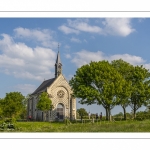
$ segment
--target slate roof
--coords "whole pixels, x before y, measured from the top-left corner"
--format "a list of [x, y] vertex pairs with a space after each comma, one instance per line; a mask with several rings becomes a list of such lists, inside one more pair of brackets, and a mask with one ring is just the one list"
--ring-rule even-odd
[[55, 80], [57, 78], [51, 78], [53, 79], [49, 79], [44, 81], [43, 82], [31, 95], [33, 95], [45, 90], [46, 90], [46, 88], [50, 86]]

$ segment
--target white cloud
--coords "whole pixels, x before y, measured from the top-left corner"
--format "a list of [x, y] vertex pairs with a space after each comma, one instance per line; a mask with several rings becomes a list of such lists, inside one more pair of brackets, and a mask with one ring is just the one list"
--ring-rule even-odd
[[[78, 19], [74, 20], [68, 19], [67, 21], [67, 25], [62, 25], [61, 27], [61, 31], [62, 31], [66, 34], [72, 33], [76, 33], [77, 34], [75, 31], [85, 32], [98, 34], [105, 35], [121, 36], [125, 37], [129, 35], [130, 34], [136, 30], [133, 27], [132, 29], [131, 20], [130, 18], [107, 18], [102, 21], [102, 19], [99, 19], [96, 24], [99, 22], [100, 25], [91, 25], [89, 20], [87, 19]], [[67, 27], [68, 26], [70, 27]]]
[[75, 53], [75, 56], [72, 60], [73, 64], [74, 63], [79, 67], [83, 65], [88, 63], [93, 60], [94, 61], [98, 61], [103, 60], [104, 56], [105, 55], [101, 52], [100, 51], [96, 52], [91, 52], [86, 50], [82, 50], [82, 51]]
[[35, 85], [29, 84], [19, 84], [13, 87], [15, 91], [21, 92], [24, 96], [27, 96], [27, 94], [31, 94], [34, 90], [35, 92], [36, 86]]
[[78, 30], [81, 31], [93, 33], [101, 33], [102, 31], [102, 29], [101, 28], [97, 26], [93, 26], [89, 25], [87, 21], [79, 19], [77, 19], [73, 21], [72, 20], [68, 20], [68, 24], [69, 26]]
[[42, 29], [44, 30], [38, 29], [29, 29], [20, 27], [15, 29], [14, 28], [15, 37], [17, 38], [21, 38], [31, 40], [40, 42], [42, 45], [43, 46], [52, 48], [56, 48], [58, 44], [58, 43], [54, 41], [52, 36], [53, 34], [53, 32], [48, 29]]
[[150, 63], [146, 63], [148, 64], [144, 64], [143, 67], [145, 67], [145, 68], [150, 70]]
[[73, 37], [71, 39], [72, 42], [80, 43], [82, 42], [78, 39]]
[[58, 28], [58, 29], [66, 34], [71, 34], [72, 33], [79, 34], [79, 31], [68, 27], [64, 25], [63, 25], [59, 27]]
[[74, 62], [77, 67], [81, 67], [83, 65], [90, 63], [92, 61], [99, 61], [106, 60], [110, 61], [118, 59], [123, 59], [123, 60], [128, 62], [134, 65], [144, 64], [143, 63], [145, 62], [141, 57], [127, 54], [118, 54], [109, 56], [100, 51], [95, 52], [91, 52], [86, 50], [82, 50], [82, 51], [75, 53], [75, 55], [73, 59], [72, 60], [73, 64]]
[[104, 22], [103, 20], [104, 27], [103, 32], [106, 34], [108, 34], [116, 36], [127, 36], [136, 30], [132, 28], [131, 25], [131, 19], [125, 18], [116, 18], [118, 19], [114, 18], [106, 18]]
[[109, 60], [113, 60], [122, 59], [125, 61], [130, 63], [134, 65], [143, 64], [145, 62], [141, 57], [127, 54], [118, 54], [110, 56]]
[[33, 48], [29, 47], [23, 43], [15, 43], [13, 39], [13, 38], [8, 35], [4, 34], [2, 34], [3, 39], [0, 39], [0, 52], [1, 50], [0, 59], [0, 70], [7, 74], [11, 74], [15, 76], [15, 77], [24, 78], [35, 80], [39, 80], [42, 81], [44, 77], [45, 78], [49, 78], [54, 77], [54, 73], [51, 71], [52, 69], [53, 71], [55, 62], [56, 54], [52, 49], [48, 48], [39, 47]]

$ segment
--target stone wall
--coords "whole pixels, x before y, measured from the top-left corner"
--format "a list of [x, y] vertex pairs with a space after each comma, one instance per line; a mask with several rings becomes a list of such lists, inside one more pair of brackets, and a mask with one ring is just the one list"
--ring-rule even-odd
[[[71, 119], [76, 119], [76, 99], [71, 97], [71, 93], [72, 93], [71, 89], [68, 83], [64, 77], [62, 76], [64, 75], [60, 75], [53, 83], [50, 87], [47, 88], [47, 93], [48, 93], [54, 107], [54, 109], [50, 112], [49, 110], [46, 114], [46, 121], [55, 120], [57, 114], [56, 110], [57, 108], [57, 106], [60, 102], [64, 107], [64, 117], [69, 117]], [[38, 95], [35, 95], [31, 97], [28, 103], [28, 115], [31, 115], [33, 120], [43, 121], [42, 111], [38, 110], [36, 107], [38, 100]]]

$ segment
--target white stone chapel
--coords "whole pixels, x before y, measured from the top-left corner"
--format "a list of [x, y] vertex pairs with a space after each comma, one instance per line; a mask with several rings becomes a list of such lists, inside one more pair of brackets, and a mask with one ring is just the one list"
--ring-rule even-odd
[[39, 95], [43, 92], [47, 92], [49, 96], [49, 97], [52, 101], [53, 108], [51, 112], [50, 109], [46, 114], [46, 121], [53, 121], [57, 120], [61, 121], [65, 119], [66, 118], [70, 118], [68, 119], [72, 120], [76, 119], [76, 99], [71, 96], [72, 92], [71, 88], [64, 76], [63, 77], [62, 70], [62, 66], [60, 58], [60, 55], [59, 50], [58, 52], [55, 65], [55, 76], [54, 78], [43, 81], [39, 87], [31, 94], [29, 99], [28, 102], [27, 113], [27, 117], [31, 116], [31, 120], [36, 121], [43, 121], [44, 119], [44, 115], [43, 111], [37, 109], [36, 106], [39, 99]]

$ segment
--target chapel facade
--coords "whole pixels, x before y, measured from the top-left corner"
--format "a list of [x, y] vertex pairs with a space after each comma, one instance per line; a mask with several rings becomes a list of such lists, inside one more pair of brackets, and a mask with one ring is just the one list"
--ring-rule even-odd
[[36, 106], [39, 100], [39, 97], [42, 92], [47, 92], [52, 102], [53, 108], [46, 112], [46, 121], [53, 121], [57, 120], [61, 121], [67, 118], [71, 120], [77, 119], [76, 118], [76, 100], [73, 96], [72, 98], [72, 91], [70, 86], [65, 78], [62, 73], [62, 64], [60, 59], [60, 55], [59, 50], [58, 52], [55, 65], [55, 77], [44, 81], [41, 84], [30, 96], [27, 107], [27, 117], [31, 116], [31, 120], [36, 121], [44, 121], [44, 112], [40, 110], [38, 110]]

